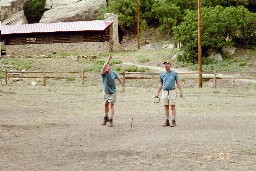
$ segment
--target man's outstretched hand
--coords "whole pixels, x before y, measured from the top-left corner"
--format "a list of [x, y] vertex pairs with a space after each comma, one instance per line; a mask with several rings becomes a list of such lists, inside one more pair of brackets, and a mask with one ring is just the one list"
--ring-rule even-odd
[[112, 54], [110, 52], [108, 59], [107, 58], [107, 63], [109, 63], [112, 58]]

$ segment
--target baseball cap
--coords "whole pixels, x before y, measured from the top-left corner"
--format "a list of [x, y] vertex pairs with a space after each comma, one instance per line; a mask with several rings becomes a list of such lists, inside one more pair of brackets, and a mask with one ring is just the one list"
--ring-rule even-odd
[[172, 64], [170, 62], [166, 61], [164, 61], [163, 64]]

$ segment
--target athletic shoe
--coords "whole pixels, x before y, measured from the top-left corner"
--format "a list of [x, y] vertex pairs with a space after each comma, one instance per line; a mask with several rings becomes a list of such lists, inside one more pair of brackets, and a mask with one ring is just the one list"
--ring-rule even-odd
[[165, 123], [163, 123], [165, 124], [161, 126], [167, 127], [165, 126], [170, 126], [169, 120], [167, 119]]
[[109, 117], [106, 117], [105, 115], [103, 123], [100, 125], [106, 125], [107, 122], [109, 122]]
[[176, 122], [173, 118], [172, 122], [171, 127], [175, 127], [176, 126]]
[[110, 119], [109, 122], [109, 127], [113, 127], [113, 119]]

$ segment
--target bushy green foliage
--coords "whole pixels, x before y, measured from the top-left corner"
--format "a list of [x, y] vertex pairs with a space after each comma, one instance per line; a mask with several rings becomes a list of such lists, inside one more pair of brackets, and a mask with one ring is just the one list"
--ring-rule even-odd
[[1, 50], [6, 51], [6, 45], [4, 44], [1, 45]]
[[[240, 6], [238, 7], [229, 7], [225, 8], [221, 6], [215, 6], [217, 7], [202, 8], [202, 37], [203, 55], [207, 56], [208, 49], [214, 49], [220, 51], [224, 46], [235, 45], [238, 38], [244, 41], [249, 45], [251, 39], [256, 37], [255, 33], [256, 27], [255, 19], [256, 15], [250, 12], [245, 8]], [[178, 26], [173, 27], [174, 31], [174, 41], [182, 43], [187, 54], [186, 60], [191, 61], [195, 61], [197, 57], [198, 37], [197, 15], [197, 11], [193, 11], [189, 10], [186, 15], [183, 22]]]
[[137, 72], [138, 71], [138, 67], [134, 65], [129, 65], [131, 66], [127, 66], [125, 69], [125, 71], [130, 72]]
[[119, 1], [113, 0], [109, 0], [109, 5], [107, 9], [108, 10], [101, 10], [103, 11], [112, 12], [116, 14], [118, 14], [119, 21], [119, 25], [124, 29], [131, 30], [136, 28], [136, 14], [135, 16], [136, 10], [136, 5], [135, 1], [131, 0], [117, 0]]
[[165, 2], [166, 1], [156, 1], [152, 7], [152, 12], [154, 12], [156, 16], [156, 17], [159, 21], [160, 22], [160, 26], [159, 27], [162, 31], [165, 30], [165, 32], [169, 34], [171, 33], [171, 29], [172, 27], [177, 25], [178, 21], [181, 20], [182, 16], [182, 12], [179, 7], [174, 4]]
[[45, 10], [44, 8], [45, 6], [45, 0], [30, 0], [25, 3], [23, 8], [25, 16], [29, 24], [30, 23], [38, 23], [40, 20]]
[[[159, 29], [170, 38], [173, 34], [172, 26], [178, 26], [181, 22], [185, 21], [186, 11], [189, 10], [196, 11], [198, 6], [198, 0], [147, 0], [143, 1], [139, 1], [140, 28], [141, 31], [144, 35], [149, 28], [149, 27], [153, 27]], [[101, 18], [103, 18], [103, 14], [107, 12], [112, 12], [118, 14], [119, 18], [119, 25], [126, 33], [131, 32], [136, 33], [136, 0], [108, 0], [109, 4], [107, 8], [102, 7], [100, 10]], [[254, 0], [249, 1], [237, 0], [202, 0], [202, 7], [206, 8], [209, 7], [214, 7], [218, 6], [227, 7], [235, 7], [242, 6], [250, 8], [254, 7]], [[197, 16], [194, 16], [194, 19], [197, 19]]]

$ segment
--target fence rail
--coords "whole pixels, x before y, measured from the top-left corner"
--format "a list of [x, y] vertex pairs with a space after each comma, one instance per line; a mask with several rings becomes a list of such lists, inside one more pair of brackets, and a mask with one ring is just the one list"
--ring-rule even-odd
[[[85, 78], [89, 77], [90, 76], [85, 76], [85, 71], [78, 72], [78, 71], [63, 72], [59, 72], [45, 71], [46, 72], [38, 71], [20, 71], [6, 70], [4, 71], [0, 71], [4, 74], [0, 74], [0, 78], [5, 80], [5, 84], [7, 85], [10, 78], [42, 78], [43, 80], [43, 86], [46, 86], [46, 80], [50, 78], [60, 79], [77, 78], [81, 78], [83, 86], [85, 82]], [[217, 81], [217, 79], [249, 79], [256, 80], [256, 72], [245, 72], [241, 73], [237, 72], [224, 72], [220, 73], [215, 71], [211, 72], [204, 72], [202, 73], [203, 77], [203, 79], [213, 79], [214, 81], [214, 87], [216, 87]], [[124, 84], [127, 79], [159, 79], [160, 72], [122, 72], [124, 73], [120, 73], [124, 82]], [[177, 73], [181, 76], [187, 76], [184, 78], [189, 79], [198, 79], [199, 77], [199, 72], [181, 72], [183, 73]], [[67, 76], [65, 75], [70, 75], [71, 73], [73, 76]], [[33, 74], [34, 75], [29, 75], [29, 74]]]
[[[211, 72], [204, 72], [202, 73], [203, 79], [213, 79], [214, 81], [214, 87], [218, 86], [217, 85], [217, 80], [220, 79], [230, 79], [237, 80], [241, 79], [256, 80], [256, 72], [245, 72], [241, 73], [237, 72], [224, 72], [220, 73], [215, 71]], [[124, 72], [123, 74], [122, 72], [124, 83], [126, 79], [159, 79], [160, 72], [153, 72], [149, 73], [143, 72]], [[186, 79], [199, 79], [199, 72], [180, 72], [182, 73], [178, 73], [178, 75], [183, 76], [183, 75], [187, 76]], [[158, 76], [156, 77], [151, 77], [153, 76]], [[252, 76], [253, 75], [255, 76]]]
[[[15, 79], [24, 78], [42, 78], [43, 80], [43, 86], [46, 86], [46, 80], [50, 78], [60, 79], [75, 78], [81, 78], [82, 82], [82, 85], [84, 85], [85, 77], [86, 79], [85, 72], [83, 71], [80, 72], [76, 71], [64, 72], [60, 72], [44, 71], [46, 72], [38, 71], [18, 71], [10, 70], [12, 71], [6, 70], [1, 72], [3, 73], [4, 71], [4, 76], [0, 77], [0, 78], [4, 78], [5, 82], [5, 85], [7, 85], [10, 78], [17, 78]], [[65, 74], [73, 74], [74, 76], [60, 76], [58, 75], [63, 75]], [[33, 75], [29, 76], [26, 74], [36, 74], [38, 75]], [[74, 75], [75, 74], [77, 75]]]

